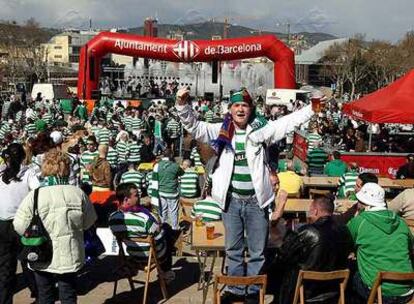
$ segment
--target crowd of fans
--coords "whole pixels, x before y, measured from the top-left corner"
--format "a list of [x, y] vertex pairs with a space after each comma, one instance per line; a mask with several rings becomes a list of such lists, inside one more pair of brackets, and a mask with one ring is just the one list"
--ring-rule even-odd
[[[359, 173], [357, 164], [347, 164], [340, 160], [340, 151], [367, 152], [368, 126], [341, 116], [340, 105], [333, 100], [327, 102], [322, 112], [315, 115], [309, 106], [297, 101], [287, 106], [266, 107], [260, 97], [255, 103], [246, 90], [232, 92], [227, 111], [220, 102], [203, 102], [190, 105], [188, 85], [167, 79], [139, 79], [132, 77], [121, 87], [129, 93], [148, 97], [177, 96], [176, 107], [154, 102], [148, 109], [132, 107], [105, 97], [99, 100], [91, 112], [79, 99], [45, 100], [39, 93], [35, 100], [24, 101], [12, 96], [2, 98], [0, 136], [1, 164], [0, 194], [3, 198], [0, 216], [0, 303], [11, 303], [14, 291], [16, 267], [21, 246], [19, 236], [24, 235], [33, 218], [35, 193], [39, 196], [38, 212], [53, 244], [53, 259], [46, 267], [29, 269], [23, 259], [22, 268], [32, 295], [41, 303], [54, 303], [56, 282], [61, 303], [76, 303], [76, 277], [86, 261], [93, 261], [85, 250], [84, 231], [93, 231], [97, 227], [109, 227], [115, 236], [124, 240], [127, 252], [135, 259], [147, 259], [149, 244], [126, 240], [132, 236], [153, 236], [162, 271], [160, 275], [168, 284], [175, 279], [172, 263], [175, 241], [189, 226], [180, 222], [180, 199], [194, 199], [192, 216], [206, 222], [223, 220], [226, 231], [227, 275], [240, 276], [268, 273], [268, 283], [275, 291], [277, 303], [291, 303], [299, 270], [329, 271], [351, 267], [352, 277], [349, 287], [350, 303], [365, 303], [378, 271], [383, 270], [411, 272], [412, 234], [402, 218], [414, 219], [412, 188], [403, 192], [387, 204], [385, 190], [378, 185], [378, 177], [369, 173]], [[269, 226], [283, 224], [284, 208], [289, 197], [301, 197], [304, 192], [301, 175], [323, 175], [340, 177], [336, 197], [357, 201], [352, 208], [340, 215], [335, 213], [335, 197], [328, 195], [314, 198], [308, 213], [308, 223], [287, 233], [280, 248], [265, 257]], [[402, 142], [389, 136], [395, 126], [379, 126], [378, 131], [372, 130], [372, 150], [380, 152], [411, 152], [412, 137]], [[290, 154], [294, 130], [307, 130], [308, 155], [307, 168], [298, 167]], [[405, 303], [413, 297], [413, 285], [400, 283], [383, 285], [384, 303]], [[338, 289], [330, 284], [308, 284], [306, 288], [306, 298], [325, 303], [337, 303]], [[226, 288], [222, 303], [240, 300], [258, 304], [258, 287], [250, 285], [247, 290], [237, 286]], [[414, 178], [414, 157], [410, 156], [396, 175], [400, 178]], [[201, 157], [202, 141], [215, 150], [210, 162]], [[102, 91], [107, 94], [115, 89], [108, 79], [102, 81]], [[287, 152], [286, 159], [276, 157], [279, 152]], [[249, 257], [245, 264], [245, 241]]]
[[172, 96], [176, 93], [178, 89], [185, 87], [191, 87], [193, 83], [182, 82], [179, 77], [163, 76], [137, 76], [129, 76], [124, 80], [115, 83], [108, 77], [101, 79], [100, 84], [100, 90], [103, 95], [113, 95], [119, 97], [142, 98], [163, 98]]

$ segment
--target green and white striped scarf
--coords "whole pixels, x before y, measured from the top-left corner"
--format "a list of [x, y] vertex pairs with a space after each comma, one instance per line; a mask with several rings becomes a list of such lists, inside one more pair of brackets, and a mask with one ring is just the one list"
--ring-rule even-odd
[[47, 186], [62, 185], [69, 185], [69, 178], [67, 177], [49, 176], [45, 176], [43, 180], [41, 186], [43, 187]]

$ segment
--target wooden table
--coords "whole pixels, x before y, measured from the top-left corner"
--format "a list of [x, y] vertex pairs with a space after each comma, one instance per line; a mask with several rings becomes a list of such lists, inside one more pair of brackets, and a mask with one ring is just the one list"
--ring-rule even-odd
[[[313, 200], [311, 199], [288, 199], [284, 212], [307, 212]], [[341, 212], [345, 211], [354, 205], [357, 202], [355, 202], [345, 199], [341, 200], [337, 200], [335, 201], [335, 205], [340, 207], [342, 209], [340, 210], [336, 210]]]
[[305, 188], [308, 187], [313, 187], [336, 188], [338, 184], [339, 178], [339, 177], [318, 176], [309, 177], [307, 176], [303, 176], [302, 179], [303, 185]]
[[[338, 185], [339, 177], [318, 176], [309, 177], [305, 175], [302, 179], [304, 187], [315, 188], [336, 188]], [[414, 180], [412, 179], [400, 180], [396, 180], [388, 178], [379, 178], [379, 183], [383, 188], [394, 189], [399, 189], [414, 188]]]
[[[200, 274], [198, 285], [198, 289], [203, 291], [203, 303], [207, 302], [206, 301], [208, 291], [214, 272], [215, 261], [220, 252], [225, 252], [225, 229], [222, 221], [216, 221], [218, 222], [213, 222], [215, 226], [214, 235], [214, 240], [207, 240], [206, 227], [204, 226], [196, 226], [195, 222], [192, 222], [192, 233], [191, 237], [192, 243], [192, 249], [195, 250], [199, 266]], [[282, 236], [278, 237], [269, 237], [268, 248], [275, 248], [281, 245], [283, 238]], [[212, 260], [206, 276], [207, 260], [209, 253], [212, 257]], [[224, 271], [224, 265], [225, 257], [223, 257], [223, 261], [221, 269], [222, 274]], [[201, 251], [205, 252], [203, 257]], [[273, 228], [272, 231], [276, 231]]]

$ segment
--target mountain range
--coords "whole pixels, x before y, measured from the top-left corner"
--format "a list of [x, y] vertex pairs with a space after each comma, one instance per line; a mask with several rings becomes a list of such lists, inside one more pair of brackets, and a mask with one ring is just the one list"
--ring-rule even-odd
[[[200, 39], [210, 39], [214, 35], [218, 35], [223, 36], [224, 28], [226, 24], [222, 22], [215, 22], [210, 21], [206, 22], [180, 25], [174, 24], [158, 24], [158, 37], [166, 37], [174, 32], [183, 34], [185, 39], [191, 40]], [[244, 26], [227, 24], [228, 30], [228, 38], [248, 36], [252, 36], [260, 34], [272, 34], [283, 40], [286, 40], [288, 34], [278, 32], [262, 31]], [[293, 34], [298, 35], [302, 35], [309, 45], [314, 45], [321, 41], [339, 38], [333, 35], [325, 33], [301, 32]], [[127, 32], [143, 35], [144, 31], [144, 27], [137, 27], [133, 28], [129, 28]]]

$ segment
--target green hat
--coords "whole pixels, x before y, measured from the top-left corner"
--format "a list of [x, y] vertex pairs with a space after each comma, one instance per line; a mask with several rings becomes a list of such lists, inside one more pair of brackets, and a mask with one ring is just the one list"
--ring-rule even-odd
[[230, 103], [233, 104], [239, 102], [245, 102], [249, 104], [251, 106], [253, 106], [253, 101], [250, 95], [246, 89], [242, 89], [240, 90], [235, 92], [231, 95], [230, 99]]
[[47, 128], [47, 124], [44, 120], [40, 119], [38, 119], [35, 123], [36, 129], [38, 132], [42, 132], [46, 130]]

